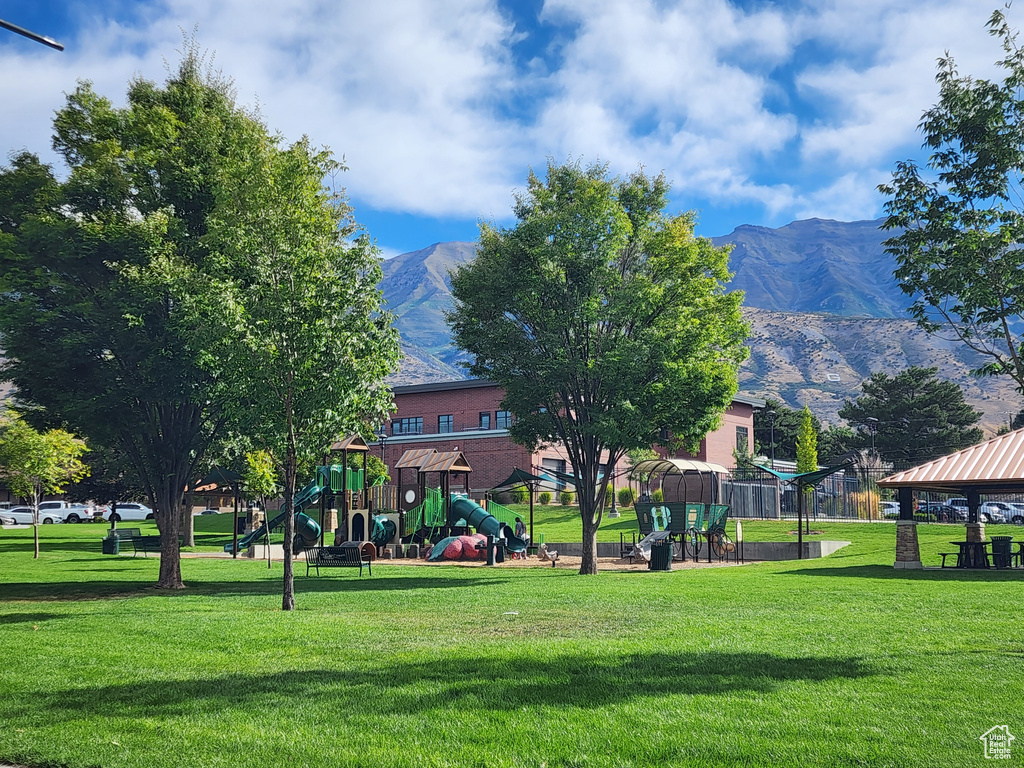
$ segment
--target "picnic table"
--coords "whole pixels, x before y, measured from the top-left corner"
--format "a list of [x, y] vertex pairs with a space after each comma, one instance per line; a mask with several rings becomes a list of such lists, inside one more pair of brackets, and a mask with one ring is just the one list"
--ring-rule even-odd
[[950, 543], [959, 547], [956, 565], [957, 568], [976, 569], [985, 569], [990, 568], [989, 555], [986, 549], [992, 543], [988, 541], [954, 541]]

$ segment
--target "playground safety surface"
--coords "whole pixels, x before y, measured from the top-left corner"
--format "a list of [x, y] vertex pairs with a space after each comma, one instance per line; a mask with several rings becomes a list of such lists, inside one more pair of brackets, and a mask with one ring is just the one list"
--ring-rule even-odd
[[[473, 561], [442, 561], [429, 563], [421, 559], [377, 559], [373, 564], [418, 566], [429, 565], [433, 566], [442, 565], [449, 566], [482, 567], [486, 565], [483, 560]], [[598, 571], [648, 571], [647, 563], [614, 558], [598, 558]], [[534, 556], [524, 559], [507, 559], [494, 567], [503, 568], [552, 568], [551, 563]], [[689, 560], [683, 562], [673, 561], [672, 570], [715, 567], [731, 567], [739, 564], [733, 562], [720, 562], [716, 560], [709, 563], [705, 561], [697, 563]], [[555, 568], [578, 571], [582, 561], [581, 556], [559, 556]]]

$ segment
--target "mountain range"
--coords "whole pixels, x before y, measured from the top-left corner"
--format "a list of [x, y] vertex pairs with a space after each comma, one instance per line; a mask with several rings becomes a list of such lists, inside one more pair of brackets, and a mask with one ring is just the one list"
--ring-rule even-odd
[[[775, 228], [742, 225], [726, 236], [711, 238], [717, 246], [731, 245], [730, 268], [735, 273], [729, 289], [744, 291], [744, 314], [752, 329], [748, 344], [752, 354], [741, 370], [740, 390], [748, 394], [777, 399], [796, 409], [806, 404], [826, 423], [836, 424], [843, 401], [858, 396], [861, 382], [875, 371], [897, 372], [911, 365], [938, 367], [940, 377], [959, 383], [970, 403], [984, 414], [982, 425], [992, 430], [1022, 408], [1021, 400], [1006, 377], [978, 379], [969, 374], [982, 361], [962, 345], [924, 332], [906, 315], [910, 300], [894, 278], [895, 260], [884, 250], [881, 220], [849, 222], [810, 219]], [[404, 357], [400, 370], [391, 378], [396, 385], [465, 378], [462, 353], [451, 346], [443, 312], [452, 305], [447, 271], [475, 258], [475, 242], [447, 242], [398, 256], [383, 263], [382, 292], [402, 337]]]

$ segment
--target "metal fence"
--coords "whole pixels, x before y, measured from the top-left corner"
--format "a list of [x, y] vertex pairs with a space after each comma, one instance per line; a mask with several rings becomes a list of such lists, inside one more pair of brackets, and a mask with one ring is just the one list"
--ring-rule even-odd
[[[895, 490], [878, 488], [877, 481], [893, 473], [890, 468], [856, 467], [833, 474], [818, 484], [806, 497], [804, 508], [809, 518], [825, 521], [874, 520], [894, 520], [899, 516]], [[722, 480], [722, 501], [730, 506], [730, 518], [793, 519], [797, 516], [797, 490], [757, 467], [735, 469]], [[921, 492], [916, 494], [917, 508], [914, 518], [920, 522], [963, 522], [950, 513], [950, 507], [943, 507], [949, 497], [945, 494]], [[987, 497], [983, 500], [1021, 503], [1019, 495]]]

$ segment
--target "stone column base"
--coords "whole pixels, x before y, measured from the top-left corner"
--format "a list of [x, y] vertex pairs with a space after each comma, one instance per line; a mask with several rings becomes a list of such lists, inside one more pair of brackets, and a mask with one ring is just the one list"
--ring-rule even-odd
[[986, 540], [985, 535], [985, 523], [981, 522], [976, 523], [966, 523], [966, 540], [974, 542], [982, 542]]
[[922, 569], [923, 565], [920, 559], [919, 545], [917, 531], [917, 522], [913, 520], [896, 520], [896, 557], [894, 565], [894, 569]]

